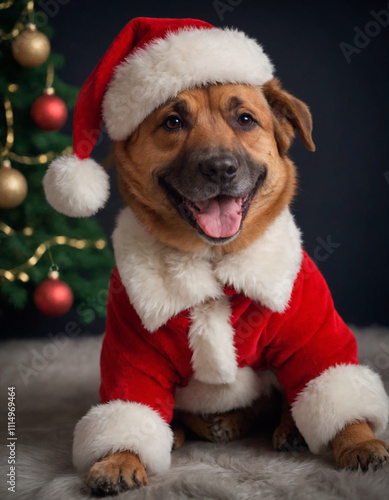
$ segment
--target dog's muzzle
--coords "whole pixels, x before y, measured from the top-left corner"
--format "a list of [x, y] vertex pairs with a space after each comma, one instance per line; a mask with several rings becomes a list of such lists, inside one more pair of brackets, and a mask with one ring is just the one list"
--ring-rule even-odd
[[182, 217], [204, 238], [208, 241], [219, 244], [228, 242], [238, 235], [252, 200], [266, 176], [267, 170], [266, 165], [259, 165], [246, 154], [233, 154], [227, 151], [218, 151], [214, 152], [198, 152], [179, 158], [160, 175], [159, 182], [164, 187], [171, 202], [175, 206]]
[[222, 155], [212, 156], [209, 158], [199, 161], [199, 170], [204, 176], [221, 187], [229, 183], [234, 180], [237, 174], [239, 165], [236, 157], [230, 154], [224, 154]]

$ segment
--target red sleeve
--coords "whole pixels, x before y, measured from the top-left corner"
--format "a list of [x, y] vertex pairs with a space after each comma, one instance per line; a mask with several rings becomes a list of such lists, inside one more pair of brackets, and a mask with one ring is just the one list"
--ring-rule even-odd
[[101, 379], [100, 396], [102, 403], [119, 399], [144, 404], [157, 411], [167, 423], [171, 422], [174, 405], [173, 390], [175, 384], [179, 382], [180, 378], [178, 373], [165, 354], [159, 342], [157, 332], [152, 334], [144, 329], [138, 316], [129, 301], [128, 296], [121, 282], [117, 269], [112, 272], [108, 299], [106, 333], [104, 338], [101, 356]]
[[285, 388], [289, 402], [292, 403], [309, 381], [315, 378], [328, 368], [340, 364], [358, 364], [357, 355], [357, 344], [354, 336], [335, 310], [331, 294], [323, 277], [309, 256], [304, 252], [302, 266], [296, 279], [288, 309], [282, 314], [274, 314], [269, 322], [268, 328], [274, 331], [273, 337], [266, 354], [267, 361], [276, 371], [279, 382]]

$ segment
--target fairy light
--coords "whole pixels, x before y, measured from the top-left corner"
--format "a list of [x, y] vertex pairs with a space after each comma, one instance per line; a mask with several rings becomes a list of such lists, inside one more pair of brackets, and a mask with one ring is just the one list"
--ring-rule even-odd
[[[12, 227], [1, 221], [0, 222], [0, 231], [1, 231], [7, 235], [12, 235], [16, 234], [17, 230], [16, 232]], [[26, 236], [30, 236], [34, 233], [34, 229], [30, 227], [26, 227], [20, 231]]]
[[[104, 249], [107, 245], [106, 241], [100, 239], [95, 241], [91, 240], [70, 238], [65, 236], [56, 236], [40, 244], [36, 249], [33, 255], [23, 264], [9, 270], [4, 270], [0, 269], [0, 277], [2, 277], [9, 281], [14, 281], [17, 279], [25, 282], [29, 280], [29, 276], [25, 271], [30, 268], [35, 266], [45, 253], [51, 249], [54, 245], [66, 245], [78, 249], [83, 249], [88, 247], [100, 250]], [[14, 234], [12, 233], [8, 233], [4, 230], [6, 225], [4, 223], [0, 223], [0, 229], [9, 234]]]
[[27, 12], [29, 20], [30, 23], [34, 23], [35, 17], [34, 6], [34, 2], [33, 0], [29, 0], [27, 4]]
[[[76, 239], [63, 236], [56, 236], [40, 244], [36, 249], [31, 257], [24, 263], [18, 266], [8, 270], [0, 269], [0, 277], [11, 282], [18, 280], [24, 282], [28, 282], [30, 278], [26, 271], [36, 265], [46, 252], [50, 252], [50, 256], [52, 263], [52, 274], [58, 273], [58, 269], [53, 262], [50, 249], [56, 245], [66, 245], [78, 249], [84, 249], [88, 247], [101, 250], [107, 247], [107, 242], [101, 239], [95, 241], [84, 239]], [[29, 165], [43, 165], [48, 163], [54, 159], [58, 154], [72, 154], [74, 149], [70, 146], [66, 148], [60, 153], [51, 151], [34, 156], [19, 155], [11, 151], [15, 143], [14, 124], [14, 116], [12, 106], [10, 99], [6, 96], [4, 100], [5, 115], [7, 128], [5, 146], [0, 141], [0, 158], [3, 158], [2, 164], [10, 164], [9, 160], [13, 160], [20, 164]], [[9, 33], [0, 30], [0, 42], [16, 38], [26, 26], [25, 20], [28, 16], [28, 22], [34, 23], [34, 0], [29, 0], [26, 7], [21, 12], [19, 18]], [[47, 68], [46, 85], [46, 90], [50, 91], [53, 85], [54, 79], [54, 67], [50, 63]], [[0, 230], [8, 236], [15, 235], [17, 232], [11, 227], [0, 220]], [[6, 9], [14, 5], [14, 0], [0, 2], [0, 10]], [[30, 236], [34, 234], [34, 229], [30, 227], [26, 227], [20, 231], [26, 236]], [[7, 89], [10, 94], [14, 93], [18, 91], [18, 85], [14, 83], [10, 83]]]
[[[32, 13], [34, 9], [34, 1], [29, 1], [27, 5], [21, 12], [19, 18], [9, 33], [6, 33], [2, 30], [0, 30], [0, 41], [5, 41], [17, 37], [24, 28], [26, 24], [22, 20], [28, 13], [29, 19], [31, 15], [30, 13], [31, 11], [31, 3], [32, 5]], [[9, 0], [0, 4], [0, 10], [6, 9], [10, 7], [14, 4], [14, 0]]]
[[10, 0], [0, 3], [0, 10], [6, 9], [12, 7], [14, 3], [15, 0]]
[[4, 276], [7, 280], [11, 281], [14, 281], [15, 279], [15, 275], [10, 271], [4, 271], [3, 277]]
[[45, 93], [49, 94], [53, 94], [54, 92], [53, 84], [54, 82], [54, 67], [52, 63], [49, 63], [47, 67], [47, 73], [46, 80]]
[[9, 226], [5, 223], [0, 221], [0, 230], [6, 234], [7, 235], [11, 235], [15, 234], [15, 232], [12, 227]]
[[81, 241], [77, 241], [79, 242], [74, 242], [74, 246], [79, 249], [81, 249], [85, 248], [86, 245], [85, 242]]
[[18, 279], [23, 282], [28, 282], [30, 278], [29, 277], [27, 273], [23, 272], [22, 272], [17, 275], [17, 279]]
[[2, 157], [8, 156], [8, 155], [12, 148], [14, 143], [13, 117], [13, 113], [11, 103], [7, 96], [4, 99], [4, 105], [6, 121], [7, 129], [6, 139], [6, 143], [1, 152]]
[[100, 239], [95, 242], [95, 245], [97, 249], [104, 249], [106, 246], [106, 242], [104, 240]]

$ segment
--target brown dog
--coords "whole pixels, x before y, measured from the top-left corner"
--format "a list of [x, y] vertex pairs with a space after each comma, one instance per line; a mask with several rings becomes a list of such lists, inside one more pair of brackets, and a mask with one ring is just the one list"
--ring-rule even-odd
[[[311, 116], [306, 105], [283, 90], [277, 80], [273, 79], [259, 88], [243, 85], [211, 85], [182, 92], [149, 115], [127, 140], [114, 142], [121, 195], [141, 223], [160, 242], [183, 251], [200, 252], [211, 245], [218, 255], [234, 254], [243, 250], [260, 236], [291, 202], [296, 188], [296, 174], [294, 165], [287, 154], [296, 130], [307, 149], [314, 151]], [[378, 467], [389, 459], [388, 446], [382, 441], [376, 440], [368, 422], [356, 421], [340, 430], [332, 442], [336, 462], [341, 468]], [[94, 464], [87, 475], [87, 483], [95, 493], [110, 494], [147, 484], [145, 468], [136, 454], [126, 450], [105, 456]], [[227, 219], [214, 226], [207, 213], [215, 208], [200, 200], [210, 200], [213, 196], [232, 197], [240, 204], [238, 209], [226, 208]], [[276, 444], [294, 429], [287, 407], [284, 412]], [[201, 416], [188, 416], [186, 423], [208, 439]], [[226, 426], [236, 425], [238, 435], [247, 415], [243, 411], [238, 418], [234, 412], [227, 417]]]

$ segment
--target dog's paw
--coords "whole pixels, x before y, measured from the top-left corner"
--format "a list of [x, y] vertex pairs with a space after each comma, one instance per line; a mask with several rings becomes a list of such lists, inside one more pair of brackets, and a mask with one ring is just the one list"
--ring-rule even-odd
[[384, 464], [389, 462], [389, 446], [383, 441], [375, 439], [365, 441], [344, 450], [337, 459], [337, 465], [342, 468], [351, 470], [355, 470], [359, 468], [363, 471], [367, 471], [369, 469], [376, 470], [382, 467]]
[[276, 428], [273, 434], [272, 439], [273, 448], [278, 451], [303, 451], [307, 449], [307, 445], [303, 437], [300, 433], [296, 427], [290, 428], [286, 428], [280, 425], [280, 426]]
[[235, 434], [232, 423], [227, 415], [215, 416], [209, 426], [209, 441], [217, 443], [227, 443], [234, 439]]
[[247, 435], [253, 426], [254, 419], [250, 418], [251, 414], [245, 409], [240, 411], [238, 410], [227, 413], [208, 416], [208, 420], [204, 415], [202, 419], [206, 419], [207, 425], [207, 439], [216, 443], [227, 443], [231, 441], [239, 439]]
[[173, 433], [173, 443], [172, 450], [177, 450], [182, 447], [185, 441], [186, 436], [185, 435], [185, 430], [182, 426], [174, 425], [176, 426], [172, 427]]
[[147, 475], [144, 467], [136, 455], [129, 452], [118, 452], [104, 458], [100, 461], [95, 463], [89, 471], [86, 478], [86, 482], [93, 493], [98, 496], [115, 495], [127, 490], [141, 487], [147, 484]]

